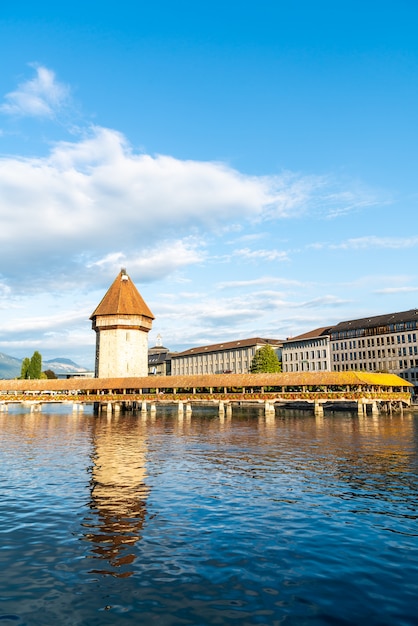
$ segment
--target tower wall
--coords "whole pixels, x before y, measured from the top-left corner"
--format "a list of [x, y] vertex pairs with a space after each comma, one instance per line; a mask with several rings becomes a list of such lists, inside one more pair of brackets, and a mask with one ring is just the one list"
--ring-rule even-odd
[[110, 330], [103, 330], [98, 333], [96, 339], [96, 360], [95, 377], [102, 378], [139, 377], [148, 376], [148, 342], [147, 333], [137, 330], [114, 329]]
[[95, 376], [99, 378], [140, 377], [148, 375], [148, 332], [151, 327], [150, 321], [138, 316], [121, 316], [117, 318], [113, 316], [107, 316], [96, 319], [94, 326], [96, 333], [96, 355]]

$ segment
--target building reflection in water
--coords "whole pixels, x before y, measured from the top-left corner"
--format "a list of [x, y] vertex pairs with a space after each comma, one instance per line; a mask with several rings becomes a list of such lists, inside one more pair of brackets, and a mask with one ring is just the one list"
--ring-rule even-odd
[[145, 424], [129, 415], [100, 417], [95, 420], [93, 430], [93, 446], [94, 444], [91, 489], [90, 515], [83, 523], [85, 539], [92, 543], [92, 558], [103, 562], [101, 567], [98, 562], [92, 569], [92, 573], [108, 574], [117, 577], [127, 577], [133, 574], [131, 566], [135, 559], [135, 544], [140, 540], [146, 513], [146, 501], [149, 491], [145, 483], [146, 475], [146, 453]]

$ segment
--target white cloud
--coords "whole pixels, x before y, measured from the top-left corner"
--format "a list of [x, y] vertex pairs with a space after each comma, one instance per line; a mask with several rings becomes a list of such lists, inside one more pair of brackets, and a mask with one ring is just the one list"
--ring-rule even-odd
[[58, 329], [67, 328], [73, 324], [83, 322], [89, 318], [91, 311], [83, 310], [84, 311], [74, 310], [76, 311], [63, 312], [53, 315], [49, 315], [11, 320], [2, 324], [1, 334], [9, 335], [15, 333], [20, 333], [29, 329], [32, 331], [46, 331], [51, 332], [52, 329]]
[[372, 248], [389, 249], [401, 249], [414, 247], [418, 246], [418, 237], [380, 237], [372, 235], [370, 236], [365, 236], [356, 238], [352, 238], [338, 244], [330, 244], [329, 247], [335, 249], [368, 249]]
[[288, 260], [288, 256], [286, 252], [277, 250], [268, 250], [262, 249], [256, 250], [252, 250], [248, 248], [245, 248], [234, 251], [234, 255], [238, 256], [252, 260], [273, 261], [284, 261]]
[[295, 280], [286, 279], [275, 277], [269, 276], [265, 276], [254, 279], [245, 280], [225, 281], [217, 284], [218, 289], [227, 289], [234, 288], [251, 287], [261, 285], [272, 285], [277, 284], [285, 286], [294, 287], [303, 287], [305, 283]]
[[186, 266], [201, 262], [205, 259], [204, 242], [194, 237], [189, 237], [182, 240], [166, 240], [159, 242], [154, 246], [130, 253], [118, 252], [111, 253], [100, 259], [89, 264], [88, 267], [106, 269], [111, 277], [119, 267], [129, 267], [129, 273], [133, 276], [139, 276], [144, 281], [160, 279]]
[[11, 92], [5, 95], [5, 103], [0, 106], [0, 111], [6, 114], [22, 116], [38, 117], [43, 118], [52, 118], [55, 114], [63, 105], [66, 101], [69, 95], [69, 88], [65, 85], [57, 81], [54, 72], [47, 68], [40, 65], [32, 64], [35, 70], [36, 74], [35, 78], [23, 82], [19, 84], [17, 90]]
[[[223, 226], [270, 219], [284, 218], [305, 210], [315, 186], [310, 178], [268, 177], [247, 176], [222, 163], [179, 160], [169, 156], [154, 156], [134, 153], [124, 136], [113, 130], [96, 127], [89, 134], [78, 141], [58, 143], [46, 158], [19, 158], [5, 157], [0, 160], [0, 186], [2, 193], [0, 208], [0, 259], [12, 275], [22, 274], [22, 268], [30, 265], [34, 275], [53, 266], [56, 273], [63, 267], [68, 275], [70, 263], [74, 262], [73, 271], [79, 271], [79, 259], [88, 259], [90, 263], [139, 258], [139, 253], [152, 242], [155, 248], [165, 240], [180, 240], [194, 232], [219, 233]], [[266, 260], [285, 260], [285, 252], [265, 250], [252, 251], [246, 248], [240, 254]], [[201, 251], [196, 257], [197, 262], [201, 257]]]
[[411, 293], [418, 292], [418, 287], [406, 286], [402, 287], [388, 287], [380, 289], [374, 290], [374, 293], [379, 294], [392, 294]]
[[344, 305], [348, 304], [350, 301], [342, 298], [331, 295], [326, 295], [304, 302], [297, 304], [297, 307], [307, 308], [326, 307], [332, 307]]

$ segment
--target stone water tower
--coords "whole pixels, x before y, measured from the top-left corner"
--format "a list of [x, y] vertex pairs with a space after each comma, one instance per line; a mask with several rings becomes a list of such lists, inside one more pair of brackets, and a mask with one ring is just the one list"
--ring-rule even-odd
[[95, 378], [143, 377], [148, 375], [148, 333], [151, 329], [154, 316], [124, 269], [122, 269], [91, 316], [92, 327], [96, 332]]

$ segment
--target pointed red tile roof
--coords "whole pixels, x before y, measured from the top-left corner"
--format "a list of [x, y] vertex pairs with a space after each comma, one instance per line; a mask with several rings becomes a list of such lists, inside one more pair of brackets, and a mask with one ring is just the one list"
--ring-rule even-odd
[[126, 271], [122, 269], [89, 319], [92, 319], [98, 316], [119, 315], [140, 315], [151, 319], [155, 319], [152, 313], [148, 307], [132, 281], [126, 273]]

